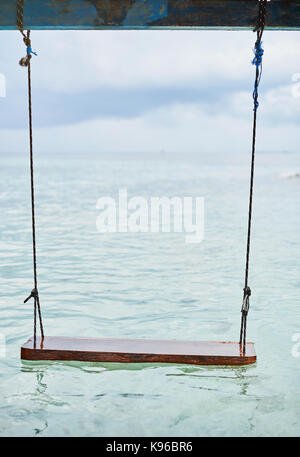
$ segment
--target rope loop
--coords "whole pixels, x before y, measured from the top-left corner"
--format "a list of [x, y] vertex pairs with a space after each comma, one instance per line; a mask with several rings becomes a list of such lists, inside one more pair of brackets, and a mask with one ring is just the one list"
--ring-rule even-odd
[[254, 28], [254, 32], [263, 32], [265, 25], [266, 10], [267, 4], [267, 3], [272, 0], [259, 0], [259, 8], [258, 21], [256, 27]]
[[32, 56], [32, 54], [37, 55], [37, 53], [33, 51], [31, 47], [30, 30], [28, 30], [26, 34], [24, 31], [23, 19], [24, 11], [24, 0], [17, 0], [17, 25], [19, 30], [23, 37], [23, 41], [26, 47], [26, 56], [20, 59], [19, 64], [19, 65], [24, 67], [28, 67]]
[[38, 290], [35, 288], [33, 288], [30, 294], [24, 301], [24, 303], [25, 303], [31, 299], [32, 298], [33, 298], [37, 299], [38, 297]]
[[23, 41], [26, 47], [26, 56], [20, 59], [19, 64], [19, 65], [24, 67], [28, 67], [28, 66], [33, 54], [37, 57], [37, 53], [33, 51], [31, 46], [30, 31], [27, 31], [27, 35], [21, 31], [21, 32], [23, 35]]

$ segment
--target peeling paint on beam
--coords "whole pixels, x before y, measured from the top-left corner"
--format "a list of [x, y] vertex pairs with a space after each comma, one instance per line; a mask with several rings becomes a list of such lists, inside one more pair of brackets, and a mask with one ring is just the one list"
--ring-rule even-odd
[[[256, 25], [258, 6], [258, 0], [24, 0], [24, 28], [37, 29], [51, 29], [58, 30], [73, 29], [78, 30], [111, 29], [127, 30], [136, 29], [226, 29], [230, 30], [251, 29]], [[300, 0], [272, 0], [268, 5], [266, 28], [276, 30], [300, 30]], [[16, 29], [16, 0], [0, 0], [0, 29]]]

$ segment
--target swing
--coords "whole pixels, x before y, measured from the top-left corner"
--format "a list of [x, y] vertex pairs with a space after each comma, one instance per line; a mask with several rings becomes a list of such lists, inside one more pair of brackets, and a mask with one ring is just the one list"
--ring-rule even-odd
[[[23, 37], [27, 52], [26, 56], [19, 61], [21, 66], [27, 67], [28, 83], [29, 127], [31, 202], [32, 235], [33, 245], [33, 266], [34, 288], [24, 302], [34, 298], [34, 330], [33, 335], [21, 348], [21, 358], [25, 360], [51, 360], [74, 361], [138, 363], [166, 363], [208, 365], [244, 365], [256, 362], [256, 355], [253, 342], [246, 342], [246, 326], [251, 292], [248, 281], [251, 228], [253, 192], [256, 126], [258, 104], [258, 88], [261, 76], [263, 51], [262, 46], [262, 39], [265, 23], [267, 0], [259, 0], [258, 23], [254, 30], [257, 34], [254, 52], [255, 56], [252, 62], [256, 68], [253, 96], [253, 129], [251, 163], [249, 204], [245, 278], [241, 318], [240, 337], [238, 342], [208, 341], [178, 341], [135, 339], [79, 338], [45, 336], [43, 327], [37, 279], [34, 181], [32, 126], [31, 83], [31, 58], [34, 53], [31, 48], [30, 29], [25, 33], [23, 27], [23, 14], [24, 0], [17, 0], [17, 25]], [[36, 336], [37, 314], [39, 321], [41, 336]]]

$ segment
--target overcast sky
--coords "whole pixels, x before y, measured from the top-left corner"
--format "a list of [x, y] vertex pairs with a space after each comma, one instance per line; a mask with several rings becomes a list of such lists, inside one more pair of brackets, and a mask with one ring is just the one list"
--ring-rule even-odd
[[[35, 146], [41, 153], [54, 151], [71, 152], [125, 152], [148, 153], [161, 151], [202, 153], [224, 151], [249, 152], [252, 116], [252, 94], [255, 68], [251, 65], [255, 35], [250, 31], [233, 32], [199, 31], [75, 31], [58, 32], [50, 31], [34, 32], [32, 34], [32, 46], [39, 54], [32, 57], [33, 96], [33, 115], [35, 131]], [[293, 96], [293, 75], [300, 73], [300, 34], [296, 32], [265, 32], [263, 40], [264, 54], [260, 93], [258, 149], [264, 151], [297, 151], [300, 137], [300, 97]], [[5, 154], [19, 151], [27, 147], [27, 130], [26, 70], [18, 65], [19, 59], [25, 55], [25, 47], [18, 31], [0, 32], [0, 71], [6, 79], [6, 97], [0, 97], [0, 153]]]

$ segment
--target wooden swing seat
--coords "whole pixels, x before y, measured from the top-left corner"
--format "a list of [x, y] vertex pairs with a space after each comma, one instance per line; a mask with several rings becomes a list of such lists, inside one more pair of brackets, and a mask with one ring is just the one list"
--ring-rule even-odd
[[93, 362], [141, 363], [164, 363], [206, 365], [244, 365], [256, 362], [256, 355], [253, 342], [246, 343], [246, 354], [243, 355], [240, 344], [236, 342], [194, 341], [131, 339], [87, 338], [57, 337], [45, 336], [44, 340], [37, 336], [35, 348], [31, 337], [21, 348], [21, 359], [26, 360], [84, 361]]

